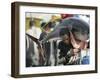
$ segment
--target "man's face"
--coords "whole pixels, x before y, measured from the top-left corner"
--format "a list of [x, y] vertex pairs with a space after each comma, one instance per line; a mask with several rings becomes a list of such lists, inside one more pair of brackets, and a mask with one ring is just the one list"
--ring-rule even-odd
[[47, 25], [45, 29], [46, 33], [49, 33], [50, 31], [50, 29]]
[[89, 36], [88, 37], [87, 33], [83, 32], [85, 33], [79, 32], [74, 32], [74, 34], [75, 38], [79, 40], [84, 41], [88, 40]]
[[69, 42], [70, 40], [68, 39], [70, 39], [68, 35], [66, 34], [63, 36], [62, 37], [63, 41], [67, 44], [71, 43]]

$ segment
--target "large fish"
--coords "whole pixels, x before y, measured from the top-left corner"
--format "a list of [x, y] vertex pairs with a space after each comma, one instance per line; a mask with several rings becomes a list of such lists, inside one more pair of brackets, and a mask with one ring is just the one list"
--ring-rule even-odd
[[55, 26], [54, 30], [50, 33], [49, 33], [47, 37], [46, 37], [41, 41], [45, 41], [44, 42], [54, 38], [58, 38], [59, 37], [60, 38], [61, 37], [60, 33], [62, 32], [60, 31], [64, 31], [61, 29], [65, 29], [67, 31], [71, 31], [75, 37], [77, 39], [83, 41], [89, 40], [89, 28], [90, 28], [88, 23], [81, 19], [74, 17], [69, 17], [71, 18], [67, 18], [63, 20], [62, 21], [61, 23]]

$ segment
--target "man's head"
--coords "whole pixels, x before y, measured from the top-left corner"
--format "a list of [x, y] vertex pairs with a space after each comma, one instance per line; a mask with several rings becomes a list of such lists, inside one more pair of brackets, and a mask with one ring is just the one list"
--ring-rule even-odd
[[41, 26], [45, 31], [49, 32], [52, 26], [52, 23], [51, 22], [45, 23], [47, 22], [43, 22], [41, 25]]
[[66, 28], [62, 28], [60, 31], [60, 35], [63, 41], [67, 44], [71, 43], [70, 42], [70, 34], [68, 29]]
[[69, 44], [70, 42], [70, 37], [66, 34], [62, 36], [62, 41], [63, 39], [64, 43]]

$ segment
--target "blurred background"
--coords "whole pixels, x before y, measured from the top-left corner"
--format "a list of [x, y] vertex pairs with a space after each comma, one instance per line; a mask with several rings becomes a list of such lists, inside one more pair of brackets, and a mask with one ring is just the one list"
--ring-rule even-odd
[[34, 26], [40, 28], [41, 28], [41, 23], [45, 22], [46, 23], [50, 22], [55, 23], [56, 26], [62, 19], [63, 19], [71, 17], [75, 17], [80, 18], [87, 22], [88, 24], [89, 22], [89, 17], [90, 19], [89, 15], [85, 14], [87, 15], [79, 14], [66, 14], [68, 13], [64, 14], [56, 14], [42, 13], [37, 13], [27, 12], [26, 15], [26, 30], [28, 30], [30, 26], [30, 21], [33, 21], [34, 22]]

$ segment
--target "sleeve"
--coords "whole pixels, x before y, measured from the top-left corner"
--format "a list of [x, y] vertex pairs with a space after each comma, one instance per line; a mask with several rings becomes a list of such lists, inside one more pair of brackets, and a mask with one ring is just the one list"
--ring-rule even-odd
[[46, 36], [46, 32], [45, 34], [44, 32], [40, 34], [40, 36], [39, 40], [41, 40]]
[[58, 47], [58, 49], [61, 49], [62, 44], [63, 43], [59, 42]]

